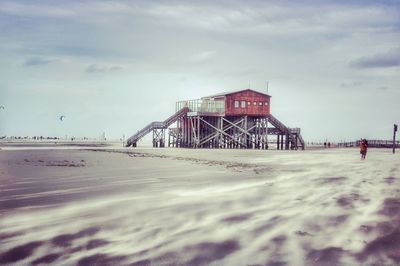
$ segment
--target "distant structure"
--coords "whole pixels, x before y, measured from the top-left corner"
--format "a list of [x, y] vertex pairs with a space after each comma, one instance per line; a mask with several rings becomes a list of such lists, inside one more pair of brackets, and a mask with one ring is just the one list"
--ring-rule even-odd
[[[153, 147], [165, 147], [165, 131], [169, 128], [168, 143], [168, 147], [197, 148], [233, 148], [256, 149], [268, 149], [268, 135], [276, 135], [276, 141], [277, 149], [305, 149], [304, 141], [300, 133], [300, 128], [290, 128], [286, 126], [273, 116], [270, 112], [270, 95], [249, 89], [237, 91], [217, 94], [194, 100], [180, 101], [176, 103], [176, 113], [162, 122], [152, 122], [127, 140], [127, 147], [131, 146], [136, 147], [138, 141], [148, 133], [153, 132]], [[176, 122], [176, 127], [170, 128], [168, 127]]]
[[[393, 148], [393, 140], [381, 140], [367, 139], [369, 148]], [[340, 142], [336, 145], [339, 147], [359, 147], [360, 145], [360, 140], [355, 140], [357, 141]], [[395, 144], [395, 148], [400, 148], [400, 141], [395, 141], [394, 146]]]

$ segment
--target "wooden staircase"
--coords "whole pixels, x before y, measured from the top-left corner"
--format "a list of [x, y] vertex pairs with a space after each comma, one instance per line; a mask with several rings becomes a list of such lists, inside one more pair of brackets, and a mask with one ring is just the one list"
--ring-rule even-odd
[[303, 151], [305, 148], [305, 143], [300, 133], [300, 128], [289, 128], [285, 126], [285, 125], [272, 115], [270, 114], [268, 117], [268, 122], [281, 132], [281, 134], [286, 135], [288, 136], [287, 141], [287, 145], [291, 144], [292, 149], [297, 149], [299, 145]]
[[137, 142], [146, 135], [154, 130], [161, 129], [167, 129], [168, 127], [179, 119], [186, 115], [189, 111], [189, 107], [184, 107], [171, 116], [166, 119], [165, 121], [161, 122], [153, 122], [149, 124], [145, 127], [129, 138], [128, 138], [127, 142], [126, 147], [131, 147], [129, 146], [135, 147], [137, 146]]

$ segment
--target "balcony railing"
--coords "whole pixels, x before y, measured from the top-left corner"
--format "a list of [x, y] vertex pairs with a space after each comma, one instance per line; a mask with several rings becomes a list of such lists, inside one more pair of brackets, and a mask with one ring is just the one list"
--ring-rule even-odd
[[189, 107], [189, 112], [210, 113], [216, 113], [221, 114], [225, 113], [225, 100], [214, 100], [202, 99], [198, 99], [196, 100], [192, 100], [182, 101], [176, 102], [176, 111], [177, 111], [185, 107]]

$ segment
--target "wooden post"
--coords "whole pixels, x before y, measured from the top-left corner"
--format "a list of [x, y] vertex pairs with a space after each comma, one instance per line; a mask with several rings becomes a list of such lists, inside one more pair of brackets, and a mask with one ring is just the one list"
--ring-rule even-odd
[[189, 142], [189, 133], [190, 135], [189, 126], [189, 119], [187, 116], [185, 119], [185, 142], [184, 147], [187, 148], [188, 148]]
[[264, 119], [262, 118], [260, 119], [261, 127], [261, 137], [260, 135], [261, 141], [261, 149], [265, 149], [265, 126]]
[[200, 118], [201, 117], [197, 116], [197, 123], [196, 121], [197, 127], [197, 131], [198, 141], [196, 145], [197, 148], [199, 148], [199, 144], [201, 140], [200, 125]]
[[156, 145], [155, 140], [155, 133], [153, 128], [152, 135], [153, 149]]
[[183, 128], [182, 143], [182, 147], [186, 148], [187, 147], [186, 142], [187, 144], [187, 132], [186, 134], [187, 128], [187, 117], [184, 117], [183, 120], [183, 125], [182, 130]]
[[[243, 148], [247, 149], [248, 147], [248, 138], [247, 134], [244, 134], [242, 138], [242, 142], [245, 143], [246, 146]], [[243, 127], [246, 132], [247, 130], [247, 116], [245, 116], [243, 120], [242, 127], [242, 129]]]
[[165, 146], [165, 133], [166, 129], [162, 129], [162, 148], [166, 147]]
[[[223, 134], [219, 133], [218, 136], [218, 144], [219, 148], [223, 148]], [[222, 130], [223, 130], [223, 121], [222, 117], [218, 117], [219, 129]]]
[[[215, 133], [215, 137], [213, 138], [212, 145], [213, 148], [217, 148], [218, 146], [218, 136], [217, 132], [218, 132], [217, 130], [213, 130]], [[213, 118], [213, 125], [217, 128], [219, 129], [218, 118]]]
[[280, 135], [278, 132], [277, 137], [277, 150], [279, 150], [280, 146]]
[[261, 137], [261, 124], [259, 119], [257, 117], [256, 119], [256, 126], [255, 130], [256, 128], [255, 143], [256, 149], [260, 149], [261, 145], [261, 141], [260, 143]]
[[285, 137], [285, 150], [289, 150], [289, 132], [286, 132]]
[[265, 122], [265, 149], [267, 150], [269, 148], [268, 145], [268, 121], [266, 117]]
[[395, 154], [396, 140], [396, 134], [398, 127], [398, 125], [396, 124], [394, 124], [393, 140], [393, 154]]

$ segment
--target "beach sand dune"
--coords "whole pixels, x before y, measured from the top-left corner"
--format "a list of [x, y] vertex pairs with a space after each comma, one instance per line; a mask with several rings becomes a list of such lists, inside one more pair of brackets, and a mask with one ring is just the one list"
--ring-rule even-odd
[[211, 265], [391, 265], [400, 263], [400, 155], [394, 155], [388, 150], [370, 149], [366, 161], [360, 161], [358, 149], [339, 149], [304, 151], [211, 150], [175, 149], [76, 149], [0, 150], [0, 264], [33, 265], [50, 263], [60, 265]]

